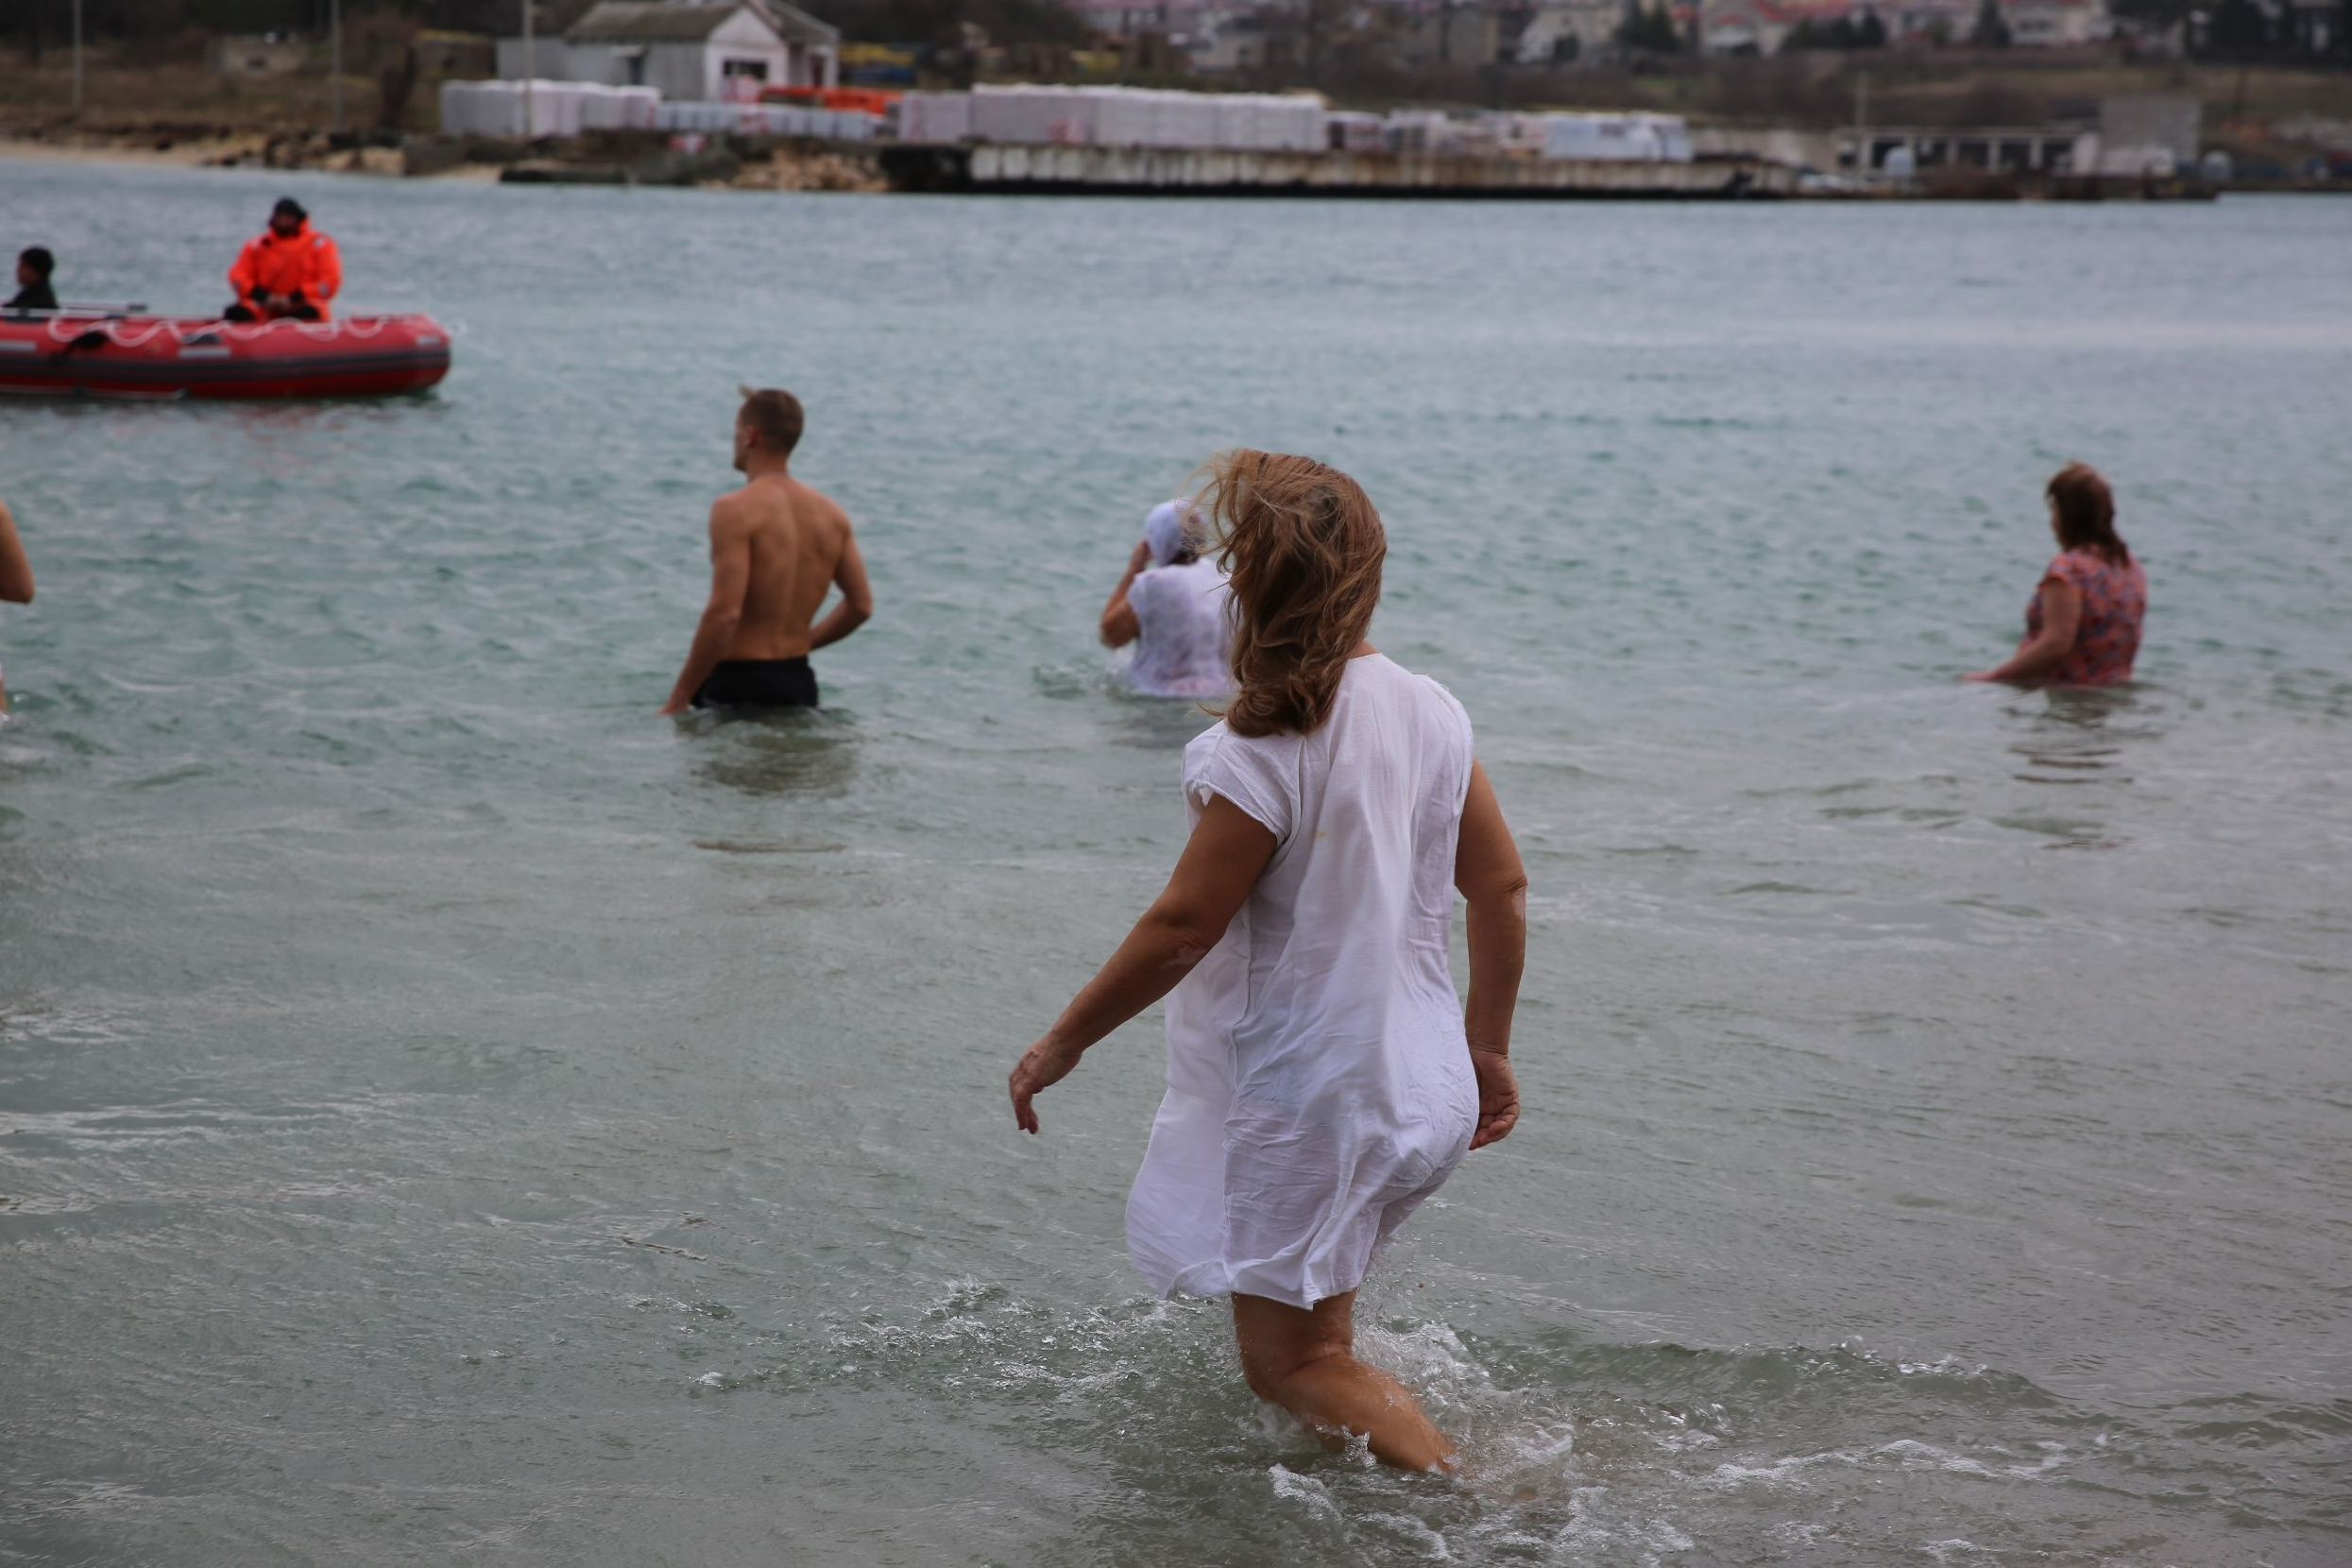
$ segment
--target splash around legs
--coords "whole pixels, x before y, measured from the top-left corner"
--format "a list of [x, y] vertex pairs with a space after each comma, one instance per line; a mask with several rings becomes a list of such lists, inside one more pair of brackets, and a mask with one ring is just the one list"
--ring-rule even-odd
[[1232, 1302], [1245, 1380], [1257, 1397], [1282, 1406], [1332, 1447], [1341, 1447], [1350, 1436], [1366, 1436], [1373, 1457], [1401, 1470], [1452, 1472], [1454, 1450], [1410, 1392], [1391, 1377], [1354, 1357], [1353, 1290], [1302, 1309], [1271, 1299], [1235, 1292]]

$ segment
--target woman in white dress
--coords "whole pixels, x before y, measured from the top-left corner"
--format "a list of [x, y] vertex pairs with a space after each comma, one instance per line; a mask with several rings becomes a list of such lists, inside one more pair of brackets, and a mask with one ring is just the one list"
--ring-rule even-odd
[[1112, 649], [1136, 644], [1127, 673], [1132, 688], [1142, 695], [1198, 698], [1225, 692], [1230, 685], [1230, 618], [1225, 575], [1218, 562], [1202, 555], [1197, 518], [1191, 502], [1179, 500], [1161, 503], [1147, 517], [1144, 535], [1105, 607], [1100, 622], [1101, 641]]
[[[1347, 475], [1306, 458], [1243, 451], [1219, 459], [1208, 497], [1236, 605], [1232, 698], [1222, 719], [1186, 747], [1183, 780], [1192, 833], [1166, 889], [1099, 971], [1010, 1075], [1017, 1125], [1037, 1133], [1033, 1097], [1069, 1073], [1088, 1048], [1166, 996], [1168, 1083], [1127, 1210], [1131, 1255], [1160, 1294], [1230, 1294], [1247, 1384], [1331, 1442], [1360, 1435], [1379, 1459], [1412, 1470], [1450, 1468], [1452, 1448], [1404, 1387], [1353, 1356], [1352, 1304], [1376, 1252], [1469, 1150], [1501, 1139], [1519, 1116], [1508, 1041], [1524, 956], [1525, 875], [1491, 789], [1473, 756], [1468, 717], [1444, 689], [1383, 658], [1365, 639], [1379, 592], [1386, 540], [1374, 507]], [[1457, 1000], [1448, 960], [1455, 891], [1467, 900], [1471, 977], [1466, 1005]]]

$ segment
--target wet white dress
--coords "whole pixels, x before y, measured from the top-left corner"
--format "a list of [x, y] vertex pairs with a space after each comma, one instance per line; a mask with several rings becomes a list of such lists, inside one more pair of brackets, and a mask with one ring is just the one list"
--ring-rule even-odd
[[1181, 566], [1156, 566], [1138, 574], [1129, 587], [1128, 601], [1137, 619], [1139, 636], [1127, 676], [1134, 690], [1144, 695], [1195, 697], [1217, 695], [1231, 689], [1229, 592], [1225, 573], [1214, 559], [1202, 558]]
[[1186, 747], [1183, 783], [1192, 821], [1219, 794], [1269, 828], [1279, 842], [1274, 856], [1220, 942], [1167, 999], [1167, 1086], [1126, 1213], [1132, 1257], [1160, 1295], [1248, 1292], [1304, 1307], [1360, 1286], [1379, 1247], [1459, 1163], [1475, 1124], [1477, 1094], [1448, 958], [1456, 848], [1472, 764], [1471, 724], [1445, 689], [1377, 655], [1350, 660], [1328, 721], [1313, 734], [1244, 738], [1217, 724]]

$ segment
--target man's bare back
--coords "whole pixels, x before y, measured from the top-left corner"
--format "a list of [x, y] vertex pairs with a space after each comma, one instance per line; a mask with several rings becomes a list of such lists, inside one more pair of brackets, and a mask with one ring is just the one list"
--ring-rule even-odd
[[[785, 394], [760, 393], [748, 397], [736, 429], [736, 464], [749, 481], [714, 503], [709, 517], [712, 590], [664, 714], [701, 705], [814, 706], [814, 680], [805, 668], [806, 656], [849, 634], [872, 613], [872, 598], [850, 522], [836, 502], [789, 475], [787, 460], [798, 434], [799, 406]], [[758, 401], [781, 397], [790, 406], [790, 422], [762, 435]], [[816, 618], [830, 589], [839, 587], [842, 597], [829, 614]]]
[[854, 537], [846, 515], [830, 498], [786, 474], [771, 474], [753, 481], [716, 503], [712, 522], [714, 550], [722, 529], [741, 532], [749, 555], [746, 585], [736, 632], [722, 656], [727, 660], [803, 657], [812, 650], [815, 615], [835, 584], [845, 555], [855, 554]]

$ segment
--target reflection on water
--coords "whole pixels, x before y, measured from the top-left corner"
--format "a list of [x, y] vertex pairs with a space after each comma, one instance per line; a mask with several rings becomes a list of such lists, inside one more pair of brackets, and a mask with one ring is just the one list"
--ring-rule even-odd
[[1218, 718], [1214, 709], [1222, 704], [1219, 698], [1202, 699], [1145, 697], [1123, 691], [1116, 693], [1106, 706], [1103, 738], [1111, 744], [1150, 751], [1179, 752]]
[[757, 797], [794, 795], [836, 796], [845, 792], [857, 773], [856, 732], [843, 716], [822, 710], [736, 711], [700, 713], [681, 727], [692, 732], [701, 750], [695, 772], [710, 782]]
[[[2133, 747], [2160, 739], [2167, 730], [2165, 707], [2145, 687], [2049, 688], [2006, 711], [2025, 723], [2026, 732], [2008, 748], [2027, 765], [2012, 776], [2020, 782], [2041, 786], [2132, 785], [2135, 776], [2122, 770]], [[2051, 848], [2115, 848], [2123, 842], [2109, 835], [2106, 823], [2097, 817], [2052, 817], [2036, 813], [1998, 818], [2004, 825], [2049, 837]], [[2078, 808], [2093, 805], [2091, 799], [2079, 797], [2072, 803]]]
[[2027, 734], [2009, 748], [2033, 770], [2014, 775], [2028, 783], [2079, 785], [2105, 782], [2130, 783], [2132, 777], [2115, 772], [2128, 743], [2161, 737], [2163, 709], [2137, 688], [2050, 688], [2037, 694], [2040, 700], [2012, 707], [2008, 712], [2028, 722]]

